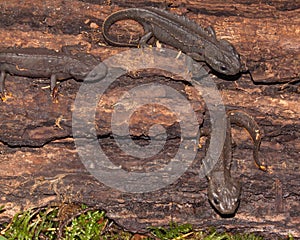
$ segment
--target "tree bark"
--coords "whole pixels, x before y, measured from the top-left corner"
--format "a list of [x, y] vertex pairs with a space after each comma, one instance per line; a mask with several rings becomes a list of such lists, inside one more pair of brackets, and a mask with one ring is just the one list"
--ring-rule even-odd
[[[171, 221], [191, 223], [200, 228], [214, 226], [236, 231], [260, 232], [271, 239], [292, 233], [296, 237], [300, 237], [300, 166], [299, 161], [300, 141], [300, 127], [299, 87], [300, 53], [299, 27], [300, 5], [292, 1], [274, 1], [270, 3], [239, 1], [183, 1], [168, 5], [170, 11], [185, 15], [204, 27], [211, 25], [215, 28], [218, 38], [228, 39], [242, 56], [242, 60], [252, 73], [253, 82], [246, 73], [234, 81], [223, 80], [211, 75], [217, 86], [227, 109], [241, 109], [253, 116], [263, 131], [260, 157], [268, 166], [268, 172], [259, 171], [252, 162], [252, 143], [245, 131], [239, 128], [233, 130], [234, 146], [234, 164], [232, 174], [242, 182], [243, 188], [240, 205], [237, 214], [232, 218], [221, 218], [211, 207], [207, 199], [207, 180], [199, 177], [199, 170], [207, 145], [200, 147], [194, 161], [181, 177], [171, 184], [153, 192], [135, 193], [122, 192], [100, 182], [87, 171], [75, 147], [72, 129], [72, 115], [75, 99], [81, 84], [72, 79], [61, 82], [59, 89], [58, 103], [52, 102], [48, 89], [49, 79], [36, 79], [14, 76], [7, 76], [6, 88], [13, 96], [0, 103], [0, 164], [0, 206], [5, 205], [5, 211], [0, 214], [1, 221], [6, 220], [22, 209], [44, 205], [53, 201], [80, 202], [106, 210], [108, 216], [130, 231], [145, 231], [149, 225], [166, 225]], [[101, 34], [101, 25], [106, 16], [117, 10], [129, 7], [151, 5], [162, 8], [167, 7], [159, 1], [146, 2], [138, 1], [111, 1], [100, 3], [92, 1], [63, 1], [57, 0], [49, 2], [26, 0], [0, 3], [1, 13], [0, 31], [2, 39], [0, 47], [5, 48], [14, 46], [27, 47], [43, 47], [59, 50], [62, 46], [81, 44], [85, 46], [85, 51], [105, 60], [126, 49], [107, 46]], [[127, 91], [140, 85], [154, 83], [168, 86], [180, 93], [191, 102], [198, 120], [190, 125], [201, 125], [207, 113], [203, 100], [188, 82], [150, 70], [146, 72], [125, 74], [110, 88], [98, 105], [96, 113], [96, 128], [99, 144], [115, 165], [132, 172], [155, 171], [168, 163], [178, 150], [181, 131], [178, 120], [171, 110], [160, 106], [140, 108], [128, 120], [133, 141], [141, 146], [147, 146], [150, 126], [160, 124], [166, 128], [168, 139], [160, 154], [146, 160], [130, 156], [122, 151], [114, 141], [111, 126], [111, 115], [120, 97]], [[131, 38], [137, 39], [142, 28], [132, 22], [128, 22], [111, 33], [125, 41]], [[190, 118], [183, 105], [166, 97], [162, 100], [183, 109], [183, 116]], [[152, 98], [153, 94], [137, 95], [137, 99]], [[160, 137], [155, 135], [154, 143], [160, 144]], [[126, 105], [125, 108], [134, 109], [135, 105]]]

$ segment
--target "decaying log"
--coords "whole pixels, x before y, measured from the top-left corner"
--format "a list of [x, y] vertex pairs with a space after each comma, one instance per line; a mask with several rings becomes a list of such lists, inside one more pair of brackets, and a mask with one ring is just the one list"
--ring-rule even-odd
[[[148, 225], [166, 225], [171, 221], [191, 223], [200, 228], [214, 226], [236, 231], [260, 232], [270, 238], [286, 236], [289, 232], [300, 238], [300, 166], [299, 162], [300, 142], [300, 127], [299, 86], [300, 54], [299, 25], [300, 5], [292, 1], [276, 1], [264, 3], [260, 1], [229, 1], [225, 3], [221, 1], [183, 1], [167, 5], [173, 13], [183, 14], [204, 26], [214, 25], [218, 38], [228, 39], [236, 48], [252, 74], [254, 81], [246, 74], [233, 82], [211, 76], [215, 81], [223, 98], [224, 105], [229, 109], [241, 109], [252, 115], [264, 131], [260, 154], [261, 159], [270, 167], [267, 173], [258, 170], [253, 163], [251, 141], [243, 129], [234, 128], [234, 158], [233, 175], [239, 178], [244, 186], [238, 213], [232, 218], [222, 218], [211, 208], [206, 196], [207, 180], [199, 177], [199, 167], [205, 155], [205, 145], [199, 149], [194, 162], [182, 176], [170, 185], [153, 192], [136, 194], [123, 192], [105, 185], [92, 176], [86, 169], [79, 156], [74, 141], [72, 130], [72, 113], [76, 96], [81, 83], [71, 79], [60, 83], [58, 103], [52, 102], [49, 91], [49, 80], [7, 76], [6, 88], [13, 95], [0, 105], [0, 177], [0, 206], [5, 205], [5, 211], [0, 214], [1, 221], [5, 221], [21, 209], [45, 205], [52, 201], [81, 202], [107, 210], [107, 215], [125, 228], [134, 231], [144, 231]], [[63, 46], [80, 44], [86, 47], [85, 51], [104, 59], [126, 50], [106, 45], [101, 34], [101, 25], [105, 17], [112, 12], [126, 7], [152, 5], [158, 7], [167, 7], [159, 1], [146, 2], [138, 1], [111, 1], [99, 4], [94, 1], [65, 1], [57, 0], [46, 3], [42, 1], [34, 2], [30, 0], [21, 1], [0, 2], [1, 16], [0, 28], [1, 36], [0, 48], [16, 46], [27, 47], [45, 47], [58, 50]], [[161, 107], [139, 109], [130, 120], [131, 133], [135, 142], [141, 145], [148, 144], [147, 135], [152, 124], [162, 124], [167, 127], [168, 141], [160, 155], [146, 161], [129, 156], [120, 150], [114, 141], [110, 124], [112, 111], [120, 98], [127, 90], [140, 85], [153, 82], [170, 86], [191, 101], [197, 116], [197, 124], [201, 125], [206, 114], [205, 104], [188, 82], [149, 72], [144, 75], [125, 74], [108, 91], [97, 108], [97, 133], [99, 143], [116, 166], [120, 165], [128, 171], [152, 170], [166, 164], [175, 153], [181, 138], [176, 118], [169, 109]], [[113, 29], [113, 34], [122, 39], [137, 38], [142, 28], [129, 21], [119, 29]], [[137, 97], [152, 97], [145, 94]]]

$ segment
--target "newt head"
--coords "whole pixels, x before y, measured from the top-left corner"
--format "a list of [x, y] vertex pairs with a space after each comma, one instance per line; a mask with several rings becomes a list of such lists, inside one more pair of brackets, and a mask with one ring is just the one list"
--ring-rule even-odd
[[210, 42], [209, 44], [205, 44], [204, 51], [204, 61], [214, 70], [222, 74], [227, 75], [235, 75], [239, 74], [242, 70], [242, 65], [240, 60], [240, 56], [232, 44], [231, 44], [227, 41], [223, 39], [219, 41], [218, 41], [214, 44]]
[[211, 204], [221, 215], [231, 215], [235, 213], [239, 205], [239, 200], [241, 192], [241, 187], [239, 183], [239, 182], [234, 179], [230, 178], [225, 181], [224, 180], [223, 178], [219, 178], [215, 176], [214, 177], [210, 179], [208, 189], [208, 197]]

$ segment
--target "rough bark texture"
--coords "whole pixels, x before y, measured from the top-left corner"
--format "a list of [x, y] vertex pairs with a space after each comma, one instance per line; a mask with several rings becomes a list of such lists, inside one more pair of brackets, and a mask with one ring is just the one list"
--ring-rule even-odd
[[[163, 225], [172, 220], [178, 222], [189, 222], [200, 228], [213, 226], [240, 231], [261, 232], [272, 239], [286, 236], [289, 232], [300, 238], [300, 165], [299, 161], [300, 141], [299, 120], [300, 116], [298, 79], [300, 67], [300, 5], [293, 1], [209, 1], [177, 1], [169, 5], [171, 11], [185, 15], [203, 26], [214, 26], [218, 37], [228, 39], [235, 46], [254, 78], [254, 83], [247, 74], [234, 81], [214, 78], [222, 96], [224, 104], [230, 109], [242, 109], [254, 117], [264, 132], [260, 156], [269, 167], [268, 173], [260, 172], [252, 163], [251, 142], [243, 129], [235, 128], [234, 173], [243, 183], [243, 191], [238, 212], [233, 218], [221, 218], [209, 205], [206, 195], [207, 183], [205, 178], [200, 179], [198, 173], [200, 161], [205, 155], [204, 148], [200, 149], [195, 161], [185, 173], [171, 185], [154, 192], [135, 194], [124, 193], [109, 187], [96, 180], [85, 168], [80, 160], [72, 136], [72, 114], [75, 97], [81, 83], [71, 80], [60, 83], [58, 103], [53, 103], [49, 95], [49, 80], [8, 76], [6, 86], [12, 97], [0, 104], [0, 177], [0, 205], [5, 205], [5, 210], [0, 216], [3, 221], [22, 209], [46, 204], [52, 201], [83, 202], [106, 210], [108, 215], [126, 229], [144, 231], [148, 225]], [[45, 47], [58, 50], [65, 45], [86, 44], [86, 51], [105, 59], [125, 49], [106, 46], [101, 34], [101, 25], [105, 17], [116, 10], [133, 6], [146, 6], [167, 7], [159, 1], [108, 1], [22, 1], [13, 0], [0, 3], [1, 17], [0, 26], [1, 40], [0, 47]], [[111, 136], [111, 113], [120, 96], [128, 89], [141, 84], [154, 82], [170, 86], [183, 94], [192, 102], [200, 125], [205, 113], [204, 105], [190, 85], [186, 82], [155, 74], [150, 72], [144, 75], [127, 75], [120, 78], [103, 98], [97, 111], [97, 132], [100, 144], [115, 164], [131, 171], [152, 170], [166, 163], [176, 152], [180, 139], [180, 130], [170, 109], [156, 107], [141, 109], [130, 119], [131, 131], [135, 141], [142, 145], [146, 143], [149, 127], [153, 124], [162, 124], [167, 127], [168, 141], [160, 155], [144, 161], [129, 156], [118, 149]], [[129, 23], [113, 33], [122, 40], [137, 37], [141, 27]]]

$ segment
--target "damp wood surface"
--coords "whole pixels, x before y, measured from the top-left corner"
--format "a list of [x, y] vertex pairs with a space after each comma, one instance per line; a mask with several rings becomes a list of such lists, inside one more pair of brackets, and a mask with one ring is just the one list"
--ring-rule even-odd
[[[67, 45], [82, 45], [85, 52], [90, 53], [103, 60], [129, 49], [107, 46], [101, 34], [101, 23], [111, 12], [130, 7], [156, 6], [187, 17], [204, 27], [213, 26], [219, 39], [225, 38], [232, 43], [240, 54], [243, 62], [251, 71], [254, 81], [246, 74], [237, 79], [219, 79], [212, 75], [227, 108], [243, 110], [252, 115], [262, 129], [263, 136], [259, 157], [270, 167], [267, 173], [258, 170], [252, 162], [252, 143], [245, 131], [237, 127], [233, 129], [234, 146], [233, 150], [234, 162], [232, 174], [242, 182], [243, 189], [240, 206], [234, 218], [221, 218], [209, 205], [207, 197], [207, 180], [199, 177], [200, 162], [205, 156], [206, 143], [198, 150], [195, 160], [187, 171], [172, 184], [153, 192], [136, 194], [124, 193], [101, 183], [87, 171], [78, 154], [72, 132], [72, 115], [75, 99], [81, 84], [72, 79], [61, 82], [59, 87], [58, 102], [52, 102], [49, 91], [49, 79], [35, 79], [17, 76], [7, 76], [6, 87], [12, 96], [0, 104], [0, 206], [5, 205], [5, 211], [0, 214], [1, 222], [6, 221], [20, 210], [56, 202], [80, 202], [106, 210], [108, 216], [126, 229], [133, 231], [145, 231], [149, 225], [167, 225], [170, 221], [191, 223], [199, 229], [214, 226], [234, 231], [258, 232], [272, 239], [286, 236], [289, 232], [300, 238], [300, 165], [299, 161], [300, 137], [299, 77], [300, 63], [300, 5], [295, 1], [201, 1], [180, 1], [172, 2], [150, 1], [53, 1], [13, 0], [0, 3], [0, 29], [1, 37], [0, 48], [17, 47], [40, 47], [58, 50]], [[142, 84], [157, 83], [172, 87], [190, 101], [197, 116], [197, 124], [202, 124], [206, 111], [205, 104], [194, 89], [186, 82], [149, 71], [145, 74], [130, 73], [121, 77], [109, 90], [98, 105], [96, 129], [99, 143], [116, 166], [121, 166], [128, 171], [157, 170], [159, 166], [164, 166], [176, 152], [180, 139], [180, 131], [176, 117], [170, 109], [157, 106], [139, 109], [130, 120], [130, 131], [136, 144], [146, 145], [150, 127], [154, 124], [161, 124], [167, 128], [169, 140], [160, 156], [143, 161], [124, 154], [112, 140], [111, 114], [119, 99], [126, 91]], [[143, 29], [132, 21], [113, 29], [112, 34], [120, 40], [137, 39]], [[176, 105], [185, 117], [190, 118], [184, 106], [171, 99], [164, 98], [167, 103]], [[155, 95], [146, 93], [136, 97], [150, 99]], [[129, 104], [126, 108], [135, 108]]]

